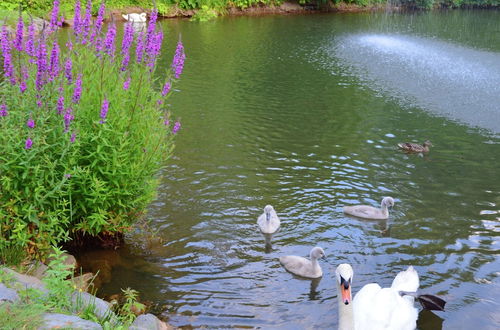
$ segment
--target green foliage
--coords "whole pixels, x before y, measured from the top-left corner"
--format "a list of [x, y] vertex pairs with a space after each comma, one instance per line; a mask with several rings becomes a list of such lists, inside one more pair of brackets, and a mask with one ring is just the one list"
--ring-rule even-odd
[[43, 279], [47, 289], [49, 290], [49, 294], [47, 295], [45, 303], [49, 308], [53, 308], [59, 310], [63, 310], [69, 308], [70, 304], [70, 299], [68, 293], [72, 291], [72, 284], [67, 280], [73, 273], [73, 269], [69, 268], [64, 262], [63, 251], [58, 248], [54, 248], [53, 253], [48, 256], [52, 259], [48, 264], [48, 268]]
[[119, 317], [124, 324], [131, 324], [135, 320], [136, 316], [135, 311], [144, 311], [145, 307], [143, 304], [138, 301], [138, 292], [130, 288], [125, 289], [121, 289], [124, 295], [125, 301], [121, 307], [119, 308], [118, 313]]
[[212, 20], [218, 16], [218, 14], [216, 10], [212, 9], [205, 5], [203, 5], [201, 9], [196, 12], [194, 16], [193, 14], [192, 20], [196, 21], [200, 21], [200, 22]]
[[[79, 231], [93, 235], [126, 231], [142, 214], [155, 195], [157, 184], [156, 174], [170, 156], [173, 148], [173, 135], [170, 114], [165, 102], [171, 93], [162, 96], [161, 87], [165, 82], [176, 82], [169, 69], [156, 73], [156, 57], [137, 62], [132, 51], [129, 65], [122, 71], [123, 54], [118, 49], [113, 56], [96, 51], [95, 43], [73, 41], [73, 48], [63, 52], [58, 61], [59, 70], [53, 77], [51, 69], [38, 70], [38, 57], [11, 48], [14, 78], [6, 76], [0, 81], [0, 104], [7, 107], [8, 115], [0, 117], [0, 143], [2, 150], [0, 159], [0, 257], [24, 247], [30, 253], [46, 250], [51, 246], [68, 239], [71, 233]], [[47, 45], [47, 55], [41, 57], [50, 65], [54, 46], [59, 42], [56, 34], [45, 31], [38, 36], [40, 44]], [[77, 86], [76, 79], [81, 73], [83, 90], [79, 101], [73, 100]], [[64, 67], [67, 60], [72, 60], [71, 81], [67, 79]], [[103, 120], [101, 111], [107, 101], [110, 109]], [[20, 92], [20, 82], [26, 82], [26, 92]], [[123, 86], [129, 78], [131, 84], [127, 90]], [[58, 109], [58, 102], [63, 99], [63, 108]], [[34, 127], [29, 127], [29, 121], [34, 121]]]
[[42, 315], [45, 311], [45, 308], [39, 304], [27, 304], [23, 302], [17, 302], [13, 304], [8, 304], [6, 303], [0, 304], [0, 317], [2, 324], [2, 329], [8, 330], [27, 329], [35, 329], [42, 324]]

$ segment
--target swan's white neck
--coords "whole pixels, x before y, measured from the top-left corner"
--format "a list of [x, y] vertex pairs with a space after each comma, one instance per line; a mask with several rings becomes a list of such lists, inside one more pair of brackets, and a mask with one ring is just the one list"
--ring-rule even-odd
[[354, 330], [354, 316], [353, 311], [352, 300], [351, 298], [351, 302], [347, 305], [346, 306], [342, 300], [341, 287], [338, 285], [337, 289], [338, 293], [338, 298], [339, 320], [339, 325], [338, 329], [341, 330]]

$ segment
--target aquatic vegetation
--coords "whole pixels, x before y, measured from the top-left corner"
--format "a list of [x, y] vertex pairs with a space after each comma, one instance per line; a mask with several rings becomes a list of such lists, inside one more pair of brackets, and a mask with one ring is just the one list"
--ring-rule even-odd
[[[0, 82], [0, 142], [2, 149], [0, 161], [0, 250], [23, 249], [30, 253], [38, 252], [69, 238], [78, 232], [92, 235], [121, 233], [127, 230], [142, 214], [154, 197], [157, 185], [157, 174], [172, 153], [174, 135], [181, 129], [179, 120], [173, 127], [164, 124], [172, 117], [165, 101], [171, 95], [170, 90], [182, 73], [185, 57], [183, 45], [180, 40], [172, 64], [163, 68], [157, 65], [164, 35], [157, 27], [155, 11], [150, 16], [147, 32], [136, 34], [130, 25], [125, 27], [123, 42], [119, 50], [116, 26], [112, 22], [104, 30], [102, 20], [105, 14], [104, 2], [100, 5], [97, 18], [91, 19], [92, 4], [90, 0], [85, 4], [76, 1], [74, 25], [69, 42], [62, 43], [56, 31], [60, 28], [59, 1], [55, 0], [49, 25], [36, 36], [33, 24], [20, 18], [17, 31], [10, 35], [4, 26], [1, 35], [1, 62], [3, 67]], [[136, 60], [130, 60], [131, 53], [135, 48]], [[0, 252], [0, 257], [12, 254]]]

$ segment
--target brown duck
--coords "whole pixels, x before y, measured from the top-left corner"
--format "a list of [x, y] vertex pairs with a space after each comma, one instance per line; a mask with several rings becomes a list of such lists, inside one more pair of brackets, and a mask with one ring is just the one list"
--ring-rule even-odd
[[408, 143], [410, 142], [402, 143], [398, 143], [398, 147], [403, 150], [407, 152], [422, 153], [430, 152], [429, 151], [429, 147], [432, 146], [431, 142], [427, 140], [422, 145], [415, 143]]

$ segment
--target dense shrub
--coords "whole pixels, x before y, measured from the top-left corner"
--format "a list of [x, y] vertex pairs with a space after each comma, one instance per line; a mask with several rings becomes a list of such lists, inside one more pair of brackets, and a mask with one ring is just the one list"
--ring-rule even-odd
[[172, 122], [164, 100], [170, 95], [171, 86], [181, 74], [185, 57], [182, 42], [178, 43], [171, 68], [157, 68], [156, 63], [161, 54], [162, 32], [156, 29], [156, 12], [151, 13], [148, 25], [128, 24], [125, 28], [121, 47], [117, 47], [116, 28], [113, 22], [103, 29], [104, 4], [100, 8], [97, 19], [92, 19], [90, 0], [83, 9], [77, 1], [72, 38], [65, 44], [60, 43], [56, 32], [60, 23], [56, 1], [50, 24], [35, 37], [33, 25], [27, 25], [20, 17], [16, 33], [10, 34], [4, 25], [1, 34], [3, 72], [0, 89], [0, 258], [10, 250], [28, 247], [32, 253], [64, 240], [77, 231], [93, 235], [125, 231], [140, 215], [153, 198], [157, 187], [156, 175], [172, 151], [173, 137], [180, 127], [180, 122]]

